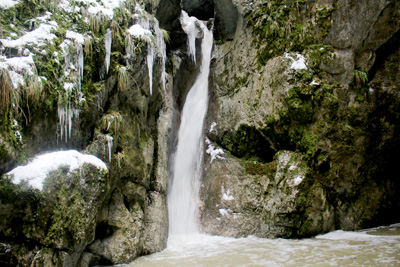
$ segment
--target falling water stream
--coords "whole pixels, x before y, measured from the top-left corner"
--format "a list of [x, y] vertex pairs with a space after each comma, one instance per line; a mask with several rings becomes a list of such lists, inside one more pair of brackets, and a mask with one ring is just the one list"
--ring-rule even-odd
[[201, 167], [203, 152], [203, 124], [208, 105], [208, 80], [211, 56], [211, 51], [213, 43], [213, 37], [211, 32], [201, 23], [197, 23], [203, 30], [203, 37], [201, 47], [202, 60], [201, 64], [200, 71], [195, 82], [189, 91], [182, 112], [180, 130], [179, 128], [177, 149], [175, 155], [173, 171], [173, 179], [169, 191], [168, 198], [169, 220], [169, 236], [194, 234], [198, 233], [198, 195], [200, 183]]
[[[208, 104], [208, 81], [211, 52], [213, 42], [212, 34], [206, 27], [202, 27], [204, 34], [202, 45], [202, 60], [200, 72], [187, 97], [182, 113], [181, 124], [178, 135], [178, 142], [173, 169], [173, 179], [170, 187], [168, 199], [169, 217], [169, 238], [167, 248], [162, 252], [139, 258], [128, 266], [186, 266], [190, 267], [199, 266], [400, 266], [400, 224], [355, 232], [337, 231], [312, 238], [295, 240], [281, 239], [266, 239], [253, 237], [241, 238], [232, 238], [200, 234], [198, 228], [198, 194], [200, 181], [203, 146], [203, 123]], [[184, 22], [184, 28], [194, 30], [193, 24], [195, 20], [183, 13]], [[189, 41], [190, 51], [193, 51], [193, 40]], [[195, 36], [192, 31], [187, 36]]]

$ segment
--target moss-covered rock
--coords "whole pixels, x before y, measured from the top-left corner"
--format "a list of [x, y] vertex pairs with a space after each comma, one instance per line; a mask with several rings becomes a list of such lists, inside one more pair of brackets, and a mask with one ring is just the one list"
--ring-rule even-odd
[[[98, 169], [95, 165], [86, 164], [70, 173], [69, 166], [62, 167], [49, 173], [44, 181], [42, 192], [25, 184], [14, 185], [6, 174], [1, 177], [1, 209], [2, 213], [1, 238], [11, 245], [11, 252], [20, 264], [24, 262], [30, 262], [36, 266], [49, 266], [47, 257], [61, 265], [76, 265], [85, 247], [93, 241], [96, 227], [96, 218], [105, 198], [105, 192], [111, 188], [108, 173]], [[26, 254], [29, 250], [34, 253]]]
[[[272, 156], [284, 149], [298, 154], [307, 170], [306, 179], [297, 187], [296, 204], [289, 214], [270, 213], [265, 217], [264, 228], [269, 235], [289, 237], [307, 236], [338, 228], [353, 229], [398, 221], [395, 211], [399, 206], [389, 199], [398, 199], [393, 192], [399, 189], [391, 164], [398, 156], [389, 146], [397, 147], [396, 128], [397, 115], [394, 109], [398, 106], [396, 56], [398, 52], [398, 34], [393, 35], [398, 29], [394, 2], [372, 1], [352, 6], [340, 1], [271, 1], [253, 4], [246, 1], [236, 1], [240, 16], [241, 28], [239, 27], [233, 40], [216, 46], [212, 72], [211, 102], [206, 125], [213, 125], [213, 132], [206, 133], [212, 141], [232, 155], [225, 161], [205, 161], [204, 186], [212, 192], [203, 191], [202, 196], [206, 206], [203, 224], [206, 230], [214, 234], [239, 235], [254, 234], [262, 223], [260, 207], [270, 200], [261, 201], [260, 187], [269, 187], [268, 192], [290, 193], [288, 189], [278, 184], [272, 184], [270, 176], [277, 175], [269, 166], [276, 166], [277, 158]], [[246, 193], [258, 197], [243, 203], [239, 210], [246, 205], [255, 208], [247, 210], [248, 216], [254, 216], [240, 234], [231, 228], [236, 228], [234, 216], [239, 216], [236, 210], [230, 206], [230, 218], [221, 217], [212, 205], [219, 203], [221, 195], [221, 184], [215, 187], [211, 177], [222, 177], [224, 172], [242, 189], [242, 180], [257, 193], [250, 193], [244, 189], [236, 192], [238, 198], [245, 198]], [[207, 227], [208, 221], [214, 221], [218, 217], [230, 226]], [[384, 21], [394, 26], [395, 30], [383, 30], [380, 37], [377, 31]], [[275, 198], [268, 210], [274, 210], [278, 202]], [[251, 175], [255, 176], [251, 185], [247, 181]], [[221, 178], [227, 185], [230, 178]], [[377, 48], [388, 39], [387, 45]], [[215, 213], [208, 213], [207, 208], [213, 209]], [[283, 177], [290, 176], [283, 171]]]

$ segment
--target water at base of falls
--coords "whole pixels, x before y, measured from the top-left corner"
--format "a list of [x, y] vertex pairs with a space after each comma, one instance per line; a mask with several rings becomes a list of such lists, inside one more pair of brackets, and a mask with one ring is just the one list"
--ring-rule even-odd
[[180, 236], [173, 236], [168, 242], [168, 248], [162, 252], [140, 258], [131, 263], [129, 267], [175, 266], [188, 267], [195, 267], [202, 266], [206, 267], [225, 266], [352, 266], [400, 266], [400, 223], [387, 227], [377, 228], [354, 232], [346, 231], [336, 231], [313, 238], [295, 240], [291, 239], [267, 239], [251, 237], [245, 238], [232, 238], [202, 235]]

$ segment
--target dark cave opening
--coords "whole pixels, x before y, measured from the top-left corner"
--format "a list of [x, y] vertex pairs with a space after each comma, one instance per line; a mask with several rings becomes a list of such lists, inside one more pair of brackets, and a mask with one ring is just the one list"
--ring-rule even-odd
[[183, 0], [182, 3], [182, 9], [187, 12], [189, 16], [193, 16], [199, 19], [199, 20], [203, 20], [205, 21], [209, 19], [214, 17], [214, 5], [213, 0]]

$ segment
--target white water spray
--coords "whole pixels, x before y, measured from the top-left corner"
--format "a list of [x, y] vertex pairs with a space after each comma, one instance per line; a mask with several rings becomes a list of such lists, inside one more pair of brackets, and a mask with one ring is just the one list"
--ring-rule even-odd
[[203, 153], [203, 124], [208, 105], [208, 80], [213, 40], [212, 32], [207, 29], [201, 22], [199, 24], [203, 30], [204, 36], [202, 42], [202, 60], [200, 72], [194, 84], [188, 93], [182, 113], [181, 123], [178, 135], [178, 142], [173, 169], [173, 178], [168, 197], [169, 219], [169, 231], [170, 235], [180, 235], [195, 234], [199, 232], [198, 227], [198, 209], [201, 168]]

